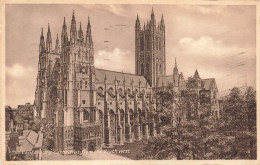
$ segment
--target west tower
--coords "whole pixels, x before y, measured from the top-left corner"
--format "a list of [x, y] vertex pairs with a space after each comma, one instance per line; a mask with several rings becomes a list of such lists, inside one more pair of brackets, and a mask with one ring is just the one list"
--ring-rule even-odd
[[155, 16], [153, 11], [152, 9], [151, 15], [151, 19], [145, 23], [144, 22], [143, 28], [141, 28], [140, 21], [138, 15], [137, 16], [135, 27], [135, 71], [137, 75], [141, 75], [145, 77], [147, 80], [150, 86], [155, 87], [158, 79], [160, 76], [164, 76], [166, 74], [166, 70], [165, 47], [165, 27], [163, 15], [162, 14], [161, 20], [157, 25], [156, 23]]

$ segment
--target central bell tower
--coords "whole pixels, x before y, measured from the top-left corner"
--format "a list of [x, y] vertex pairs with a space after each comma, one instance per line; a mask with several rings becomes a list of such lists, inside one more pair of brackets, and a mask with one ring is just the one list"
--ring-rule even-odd
[[151, 19], [145, 23], [144, 22], [143, 28], [141, 28], [140, 21], [138, 15], [137, 16], [135, 27], [135, 73], [138, 75], [144, 76], [151, 87], [155, 87], [158, 79], [160, 76], [164, 76], [166, 74], [166, 70], [165, 47], [165, 28], [163, 15], [162, 14], [161, 20], [158, 24], [157, 26], [154, 13], [152, 8], [151, 16]]

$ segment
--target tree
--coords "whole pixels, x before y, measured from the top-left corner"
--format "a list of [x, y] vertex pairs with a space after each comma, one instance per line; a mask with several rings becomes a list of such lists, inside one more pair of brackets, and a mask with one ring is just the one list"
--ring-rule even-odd
[[[162, 115], [161, 114], [164, 136], [162, 137], [158, 137], [150, 139], [144, 144], [143, 153], [139, 157], [139, 159], [168, 159], [177, 158], [178, 160], [185, 159], [203, 159], [205, 154], [206, 154], [210, 151], [209, 148], [214, 144], [216, 140], [215, 136], [210, 137], [212, 128], [208, 123], [211, 122], [205, 118], [209, 117], [210, 105], [205, 103], [199, 106], [199, 101], [198, 92], [195, 84], [195, 81], [191, 78], [187, 85], [187, 90], [178, 93], [173, 90], [172, 84], [157, 91], [158, 103], [158, 108], [161, 109]], [[201, 110], [200, 119], [198, 115]], [[208, 150], [205, 153], [204, 150]], [[204, 137], [207, 135], [208, 137]]]
[[[227, 159], [256, 159], [256, 97], [255, 90], [251, 87], [247, 88], [244, 95], [239, 88], [235, 87], [230, 91], [228, 98], [224, 103], [224, 109], [223, 107], [224, 112], [220, 120], [219, 125], [219, 132], [221, 132], [222, 137], [223, 145], [228, 146], [228, 150], [226, 150], [226, 154], [224, 158]], [[219, 155], [223, 157], [223, 152]]]
[[35, 119], [33, 126], [33, 129], [34, 127], [35, 131], [37, 131], [41, 130], [43, 134], [43, 141], [42, 150], [52, 150], [54, 146], [54, 125], [52, 120], [48, 120], [45, 118], [42, 119]]

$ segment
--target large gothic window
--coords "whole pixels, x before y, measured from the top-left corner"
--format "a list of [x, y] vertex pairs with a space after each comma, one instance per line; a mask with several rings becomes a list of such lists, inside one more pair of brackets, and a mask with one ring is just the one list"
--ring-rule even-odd
[[141, 74], [143, 77], [144, 73], [144, 66], [145, 65], [141, 64]]
[[123, 135], [125, 131], [124, 128], [124, 115], [125, 117], [124, 112], [121, 108], [120, 115], [120, 123], [122, 130]]
[[162, 75], [162, 65], [160, 63], [159, 72], [160, 70], [160, 75]]
[[88, 51], [85, 52], [85, 58], [87, 62], [88, 59]]
[[146, 73], [148, 76], [149, 72], [149, 63], [146, 63]]
[[113, 138], [114, 139], [116, 135], [115, 124], [115, 114], [113, 110], [110, 110], [109, 115], [110, 113], [110, 128], [112, 139], [112, 141], [114, 141]]
[[81, 59], [81, 50], [79, 48], [78, 53], [78, 59]]
[[[101, 123], [101, 129], [103, 133], [103, 113], [100, 109], [98, 112], [98, 122]], [[102, 139], [103, 138], [103, 134], [101, 134]]]
[[156, 65], [156, 77], [160, 76], [159, 75], [158, 62]]
[[141, 133], [143, 129], [142, 128], [142, 124], [143, 122], [141, 109], [138, 109], [139, 117], [140, 131]]
[[141, 51], [142, 50], [144, 50], [144, 37], [142, 36], [140, 40]]
[[155, 41], [156, 46], [156, 50], [158, 50], [158, 37], [156, 35], [156, 43]]
[[161, 38], [159, 38], [159, 49], [161, 52]]
[[133, 110], [131, 108], [129, 111], [129, 115], [131, 128], [131, 132], [133, 132], [133, 128], [134, 120]]
[[149, 46], [149, 35], [147, 35], [145, 36], [146, 42], [146, 49], [147, 49], [151, 48]]

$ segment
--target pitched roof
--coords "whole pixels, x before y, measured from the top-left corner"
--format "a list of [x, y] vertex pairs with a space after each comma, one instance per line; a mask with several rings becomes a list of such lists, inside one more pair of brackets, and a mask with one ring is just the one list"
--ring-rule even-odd
[[200, 79], [199, 72], [198, 74], [197, 68], [194, 74], [194, 78], [196, 78]]
[[27, 139], [34, 147], [37, 141], [38, 135], [36, 132], [32, 131], [31, 130], [27, 137]]
[[157, 83], [157, 87], [168, 86], [168, 84], [173, 82], [173, 75], [170, 75], [166, 76], [160, 76]]
[[42, 145], [43, 136], [42, 132], [38, 131], [40, 132], [37, 133], [31, 130], [30, 131], [28, 134], [28, 136], [26, 135], [21, 138], [20, 137], [22, 136], [19, 136], [19, 143], [20, 147], [19, 151], [33, 151], [31, 150], [35, 147], [41, 147]]
[[131, 86], [133, 80], [133, 86], [139, 86], [139, 80], [141, 83], [141, 87], [146, 87], [146, 83], [149, 88], [150, 86], [147, 82], [147, 81], [144, 76], [134, 75], [136, 74], [125, 73], [113, 71], [106, 70], [95, 68], [96, 80], [97, 83], [103, 83], [106, 76], [107, 82], [108, 83], [114, 83], [115, 79], [115, 77], [118, 81], [118, 85], [123, 85], [123, 81], [125, 80], [126, 86]]
[[214, 78], [210, 78], [208, 79], [202, 79], [202, 88], [204, 88], [206, 90], [211, 90], [212, 87], [215, 83], [216, 85], [215, 79]]

